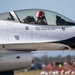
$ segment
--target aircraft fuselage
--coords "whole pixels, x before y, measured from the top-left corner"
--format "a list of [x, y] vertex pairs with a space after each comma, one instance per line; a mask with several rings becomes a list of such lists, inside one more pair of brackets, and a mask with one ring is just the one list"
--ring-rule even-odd
[[27, 49], [31, 50], [30, 49], [34, 50], [35, 48], [35, 50], [40, 49], [44, 49], [42, 48], [46, 49], [48, 48], [49, 50], [49, 48], [53, 49], [55, 46], [53, 48], [53, 45], [56, 45], [58, 43], [67, 44], [67, 45], [69, 44], [71, 45], [69, 46], [74, 46], [74, 44], [71, 44], [69, 43], [75, 43], [75, 35], [74, 37], [75, 33], [75, 26], [55, 26], [39, 25], [35, 25], [25, 24], [21, 24], [14, 22], [4, 21], [0, 21], [0, 25], [1, 23], [0, 28], [0, 48], [3, 49], [8, 49], [15, 50], [13, 49], [20, 50], [27, 50], [25, 49], [29, 50]]

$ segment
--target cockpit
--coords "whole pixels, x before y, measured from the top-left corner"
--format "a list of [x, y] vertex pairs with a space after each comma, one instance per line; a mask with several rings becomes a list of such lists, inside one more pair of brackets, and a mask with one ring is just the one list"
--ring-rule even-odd
[[[20, 10], [8, 12], [0, 14], [0, 19], [2, 20], [6, 20], [16, 22], [24, 23], [28, 24], [32, 24], [36, 25], [37, 24], [38, 25], [60, 25], [58, 26], [63, 25], [75, 25], [75, 22], [68, 18], [58, 13], [51, 11], [47, 10], [39, 9], [27, 9], [23, 10]], [[44, 17], [43, 18], [45, 19], [43, 19], [46, 23], [47, 24], [43, 24], [45, 23], [42, 21], [41, 20], [39, 24], [37, 22], [37, 12], [41, 10], [42, 10], [44, 13]]]

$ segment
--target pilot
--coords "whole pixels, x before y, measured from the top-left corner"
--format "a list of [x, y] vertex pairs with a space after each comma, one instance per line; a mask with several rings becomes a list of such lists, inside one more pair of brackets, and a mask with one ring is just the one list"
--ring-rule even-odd
[[45, 13], [41, 10], [39, 11], [38, 11], [36, 15], [37, 19], [37, 24], [43, 25], [47, 25], [47, 21], [45, 15]]

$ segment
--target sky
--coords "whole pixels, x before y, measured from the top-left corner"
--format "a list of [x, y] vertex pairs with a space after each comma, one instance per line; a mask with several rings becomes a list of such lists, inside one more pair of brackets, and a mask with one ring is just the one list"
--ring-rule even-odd
[[57, 12], [75, 21], [75, 0], [0, 0], [0, 13], [5, 12], [6, 12], [14, 10], [29, 9], [36, 8], [45, 9]]
[[41, 51], [33, 52], [33, 54], [34, 52], [33, 57], [41, 57], [45, 55], [51, 57], [49, 56], [54, 57], [55, 57], [59, 55], [63, 56], [63, 57], [68, 55], [75, 56], [75, 50], [60, 50], [62, 51], [58, 50], [54, 50], [56, 51], [52, 50], [50, 51]]

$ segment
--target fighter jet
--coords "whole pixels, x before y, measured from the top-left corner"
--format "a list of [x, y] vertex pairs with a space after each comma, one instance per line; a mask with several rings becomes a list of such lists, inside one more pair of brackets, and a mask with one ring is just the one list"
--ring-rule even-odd
[[75, 22], [68, 18], [58, 13], [52, 11], [41, 9], [26, 9], [24, 10], [19, 10], [13, 11], [2, 13], [0, 15], [0, 74], [4, 74], [9, 73], [9, 75], [13, 75], [13, 71], [18, 69], [26, 67], [24, 68], [26, 68], [30, 66], [32, 60], [31, 55], [32, 54], [28, 52], [39, 50], [61, 50], [65, 49], [70, 50], [74, 47], [75, 47]]

